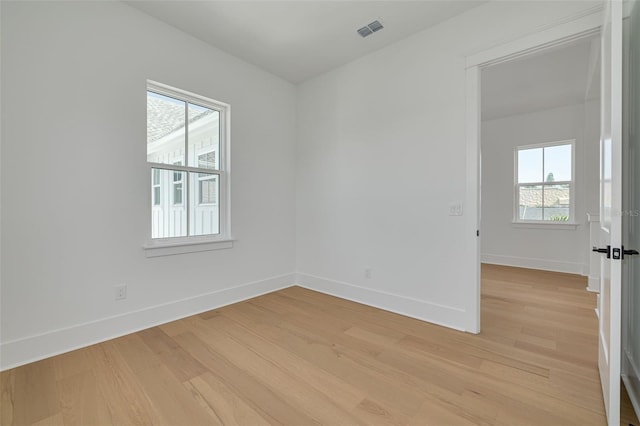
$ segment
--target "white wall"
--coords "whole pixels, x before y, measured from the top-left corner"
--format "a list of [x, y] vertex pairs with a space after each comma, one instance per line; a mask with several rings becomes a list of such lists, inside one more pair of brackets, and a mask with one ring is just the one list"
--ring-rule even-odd
[[[3, 368], [197, 312], [295, 283], [295, 187], [294, 182], [295, 86], [151, 18], [119, 2], [2, 2], [2, 171], [1, 355]], [[231, 104], [232, 166], [232, 232], [237, 241], [232, 249], [146, 259], [142, 246], [150, 233], [150, 177], [146, 162], [146, 83], [147, 78]], [[114, 285], [126, 282], [129, 296], [123, 301], [114, 301]]]
[[[465, 296], [474, 290], [475, 259], [468, 258], [467, 249], [475, 240], [475, 229], [468, 229], [462, 216], [449, 216], [450, 204], [465, 203], [466, 174], [465, 115], [465, 57], [532, 32], [593, 5], [581, 2], [490, 2], [433, 28], [302, 84], [298, 95], [297, 198], [297, 251], [298, 283], [324, 291], [455, 328], [471, 330], [475, 320], [465, 301]], [[371, 268], [371, 278], [365, 278], [365, 268]]]
[[[598, 214], [599, 136], [599, 102], [591, 102], [502, 118], [483, 122], [481, 151], [482, 167], [481, 253], [483, 262], [539, 269], [550, 270], [587, 275], [589, 254], [589, 226], [586, 213]], [[517, 146], [564, 140], [575, 139], [575, 221], [579, 225], [574, 229], [526, 228], [513, 224], [514, 184], [514, 151]]]
[[[0, 349], [4, 368], [292, 284], [297, 279], [300, 284], [456, 328], [467, 329], [474, 321], [467, 316], [464, 297], [473, 287], [474, 260], [465, 257], [476, 230], [463, 227], [464, 218], [448, 216], [450, 203], [465, 203], [465, 56], [538, 30], [595, 4], [572, 2], [492, 2], [308, 82], [297, 88], [117, 2], [2, 2], [2, 107], [1, 308]], [[148, 259], [141, 248], [149, 231], [149, 184], [145, 147], [145, 82], [148, 78], [232, 104], [232, 234], [238, 239], [233, 249]], [[128, 300], [115, 302], [113, 286], [128, 283]], [[364, 268], [371, 268], [371, 278], [364, 278]]]

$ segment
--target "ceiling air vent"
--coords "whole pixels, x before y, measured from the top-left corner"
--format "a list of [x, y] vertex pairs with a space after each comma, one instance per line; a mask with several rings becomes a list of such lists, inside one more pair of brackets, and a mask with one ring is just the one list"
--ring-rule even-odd
[[368, 25], [357, 30], [358, 33], [363, 37], [365, 37], [373, 33], [373, 31], [369, 29]]
[[377, 20], [376, 20], [365, 26], [357, 30], [358, 34], [359, 34], [363, 37], [366, 37], [384, 28], [382, 24]]

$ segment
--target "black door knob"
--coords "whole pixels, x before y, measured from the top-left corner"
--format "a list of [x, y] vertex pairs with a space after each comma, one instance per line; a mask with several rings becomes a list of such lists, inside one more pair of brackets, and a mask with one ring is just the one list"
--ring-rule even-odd
[[640, 253], [637, 251], [639, 250], [631, 249], [624, 249], [624, 246], [622, 246], [622, 257], [623, 259], [625, 255], [639, 255]]
[[608, 256], [606, 257], [609, 258], [611, 257], [611, 246], [609, 245], [608, 244], [606, 248], [598, 248], [594, 246], [592, 249], [593, 252], [604, 253]]

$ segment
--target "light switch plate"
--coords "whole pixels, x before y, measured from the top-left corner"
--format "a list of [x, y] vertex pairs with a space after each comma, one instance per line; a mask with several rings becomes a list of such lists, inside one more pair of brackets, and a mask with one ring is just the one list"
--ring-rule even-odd
[[463, 214], [463, 205], [459, 203], [455, 203], [457, 204], [451, 204], [450, 206], [449, 215], [452, 216], [462, 216]]

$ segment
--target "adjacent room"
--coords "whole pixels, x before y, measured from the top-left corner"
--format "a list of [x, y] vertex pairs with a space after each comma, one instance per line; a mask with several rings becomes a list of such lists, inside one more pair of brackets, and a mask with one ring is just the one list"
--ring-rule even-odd
[[[601, 81], [621, 81], [623, 73], [602, 76], [600, 70], [618, 57], [607, 53], [607, 27], [614, 35], [623, 20], [617, 7], [601, 1], [65, 1], [0, 1], [1, 132], [0, 425], [371, 424], [436, 425], [506, 424], [605, 425], [616, 419], [637, 426], [638, 376], [632, 355], [612, 380], [626, 379], [619, 393], [601, 386], [599, 302], [610, 317], [608, 291], [600, 302], [600, 282], [613, 270], [591, 246], [600, 246], [601, 177], [600, 123], [602, 99], [621, 100], [621, 93], [601, 89]], [[625, 53], [633, 40], [632, 17], [640, 14], [634, 1], [625, 7]], [[540, 155], [539, 178], [518, 159]]]
[[590, 223], [596, 221], [599, 214], [600, 65], [600, 41], [598, 36], [592, 36], [486, 68], [482, 75], [482, 166], [481, 227], [484, 233], [481, 242], [482, 262], [597, 277], [596, 271], [589, 273], [590, 249]]

